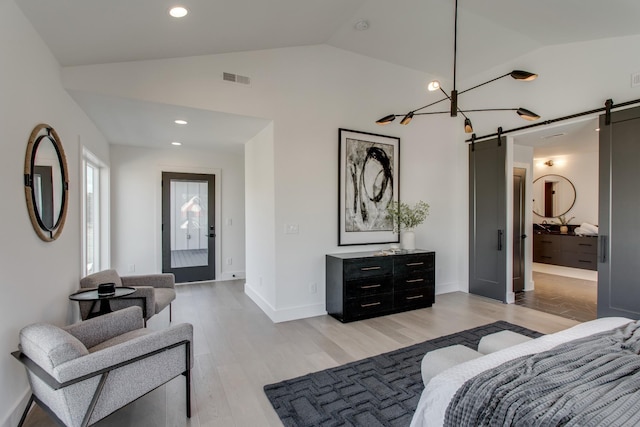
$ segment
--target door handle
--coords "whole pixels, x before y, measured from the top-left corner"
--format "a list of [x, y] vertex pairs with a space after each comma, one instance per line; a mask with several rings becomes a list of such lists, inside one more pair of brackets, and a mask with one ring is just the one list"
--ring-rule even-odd
[[498, 230], [498, 246], [497, 250], [500, 251], [502, 251], [503, 230]]
[[528, 236], [525, 234], [521, 235], [522, 240], [523, 239], [526, 239]]
[[209, 237], [213, 237], [211, 238], [216, 237], [216, 234], [211, 233], [210, 235], [209, 233]]
[[601, 235], [597, 238], [599, 238], [600, 248], [599, 253], [600, 251], [600, 262], [603, 263], [607, 262], [607, 236]]

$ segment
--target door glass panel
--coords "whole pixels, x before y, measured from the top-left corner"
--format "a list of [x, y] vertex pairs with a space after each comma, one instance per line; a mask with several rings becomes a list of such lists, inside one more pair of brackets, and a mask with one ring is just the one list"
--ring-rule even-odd
[[171, 268], [178, 268], [208, 265], [208, 183], [204, 181], [172, 180], [170, 182], [170, 190], [171, 216], [170, 220], [171, 232]]

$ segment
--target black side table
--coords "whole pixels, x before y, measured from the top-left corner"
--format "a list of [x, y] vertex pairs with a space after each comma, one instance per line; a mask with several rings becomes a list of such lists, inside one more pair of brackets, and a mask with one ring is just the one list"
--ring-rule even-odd
[[[112, 312], [109, 301], [111, 299], [124, 297], [133, 293], [137, 290], [133, 287], [117, 286], [113, 294], [102, 295], [98, 294], [97, 288], [79, 291], [70, 295], [68, 299], [75, 301], [93, 301], [87, 318], [91, 318]], [[99, 309], [96, 313], [93, 311], [97, 302], [100, 302]]]

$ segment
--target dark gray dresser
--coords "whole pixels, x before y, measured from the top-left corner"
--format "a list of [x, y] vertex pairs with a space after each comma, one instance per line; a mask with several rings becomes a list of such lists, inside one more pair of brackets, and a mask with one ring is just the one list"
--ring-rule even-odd
[[435, 287], [435, 251], [415, 250], [391, 255], [378, 255], [380, 251], [368, 252], [333, 254], [326, 255], [326, 308], [328, 313], [342, 322], [346, 322], [425, 307], [429, 307], [434, 303]]

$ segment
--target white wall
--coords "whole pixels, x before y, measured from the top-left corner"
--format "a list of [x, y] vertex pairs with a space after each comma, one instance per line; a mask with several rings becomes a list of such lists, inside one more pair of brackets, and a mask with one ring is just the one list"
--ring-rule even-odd
[[273, 124], [270, 124], [250, 141], [245, 144], [245, 185], [246, 251], [247, 279], [245, 286], [245, 292], [272, 318], [277, 316], [276, 288], [275, 235], [275, 167], [274, 157]]
[[[251, 265], [252, 256], [248, 254], [247, 276], [248, 292], [257, 301], [267, 301], [272, 307], [271, 318], [277, 321], [324, 313], [325, 253], [372, 250], [388, 245], [345, 247], [337, 247], [338, 128], [344, 128], [401, 137], [401, 199], [411, 202], [423, 199], [431, 205], [431, 215], [417, 233], [417, 246], [437, 251], [436, 291], [466, 288], [466, 239], [467, 216], [466, 147], [458, 130], [462, 122], [446, 116], [421, 117], [406, 127], [395, 124], [380, 128], [373, 122], [384, 115], [424, 104], [432, 96], [421, 90], [431, 78], [425, 74], [327, 46], [322, 45], [155, 61], [149, 61], [68, 68], [64, 70], [65, 85], [70, 89], [94, 91], [112, 95], [265, 118], [273, 120], [273, 157], [256, 158], [247, 161], [247, 168], [269, 171], [273, 168], [274, 216], [270, 227], [261, 231], [273, 235], [274, 243], [269, 252], [273, 254], [275, 264], [273, 274]], [[232, 85], [220, 79], [223, 70], [251, 76], [252, 86]], [[284, 224], [298, 224], [300, 233], [284, 235]], [[250, 200], [252, 193], [247, 193], [247, 205], [258, 204], [260, 199]], [[257, 154], [259, 150], [256, 146], [247, 149], [247, 155]], [[310, 293], [310, 284], [317, 284], [317, 293]], [[247, 242], [257, 238], [248, 230]], [[153, 84], [149, 83], [148, 75], [154, 75]], [[263, 290], [258, 286], [262, 276]]]
[[[206, 173], [216, 175], [216, 254], [217, 258], [216, 275], [217, 279], [230, 279], [234, 273], [238, 277], [244, 277], [245, 266], [244, 167], [242, 153], [207, 150], [197, 150], [180, 147], [170, 147], [166, 149], [156, 149], [111, 145], [111, 193], [112, 267], [118, 270], [120, 274], [146, 274], [162, 272], [161, 235], [162, 218], [161, 213], [161, 175], [162, 171], [173, 172]], [[226, 258], [232, 258], [232, 265], [226, 265]], [[228, 218], [232, 220], [231, 225], [227, 225]], [[135, 271], [131, 271], [131, 266], [135, 266]]]
[[[0, 119], [0, 144], [2, 148], [0, 159], [0, 195], [2, 202], [3, 235], [0, 241], [0, 292], [0, 311], [2, 318], [0, 325], [0, 405], [0, 426], [16, 426], [24, 406], [28, 388], [24, 368], [8, 353], [17, 349], [19, 329], [31, 323], [42, 321], [63, 325], [75, 319], [78, 307], [68, 300], [68, 295], [77, 289], [81, 271], [80, 240], [80, 208], [79, 141], [102, 158], [108, 161], [108, 145], [102, 136], [61, 86], [59, 65], [33, 28], [12, 0], [1, 0], [0, 5]], [[56, 242], [46, 243], [38, 238], [29, 220], [24, 194], [23, 173], [26, 147], [30, 132], [38, 123], [47, 123], [56, 128], [67, 156], [70, 186], [68, 217], [61, 236]]]

